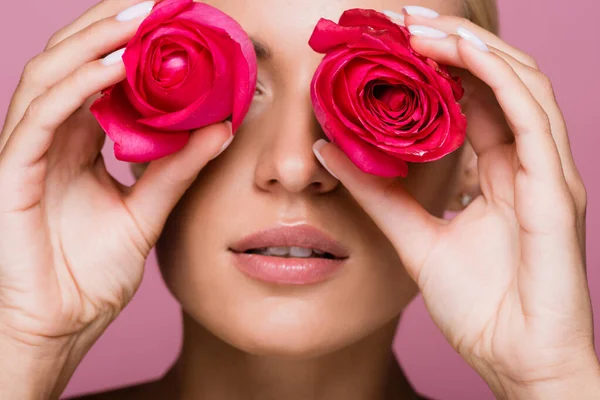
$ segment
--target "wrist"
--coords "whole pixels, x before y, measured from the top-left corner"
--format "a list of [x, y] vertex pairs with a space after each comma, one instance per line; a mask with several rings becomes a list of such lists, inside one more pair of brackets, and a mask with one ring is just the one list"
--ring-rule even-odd
[[556, 372], [534, 380], [521, 380], [510, 378], [497, 374], [490, 380], [486, 379], [497, 398], [507, 400], [531, 400], [564, 399], [593, 400], [600, 399], [600, 363], [595, 353], [591, 353], [574, 361], [571, 365], [558, 368]]
[[113, 318], [108, 318], [95, 321], [80, 332], [59, 337], [33, 337], [21, 334], [10, 334], [0, 329], [0, 400], [28, 399], [58, 399], [76, 368], [87, 352], [108, 326]]
[[62, 370], [67, 361], [71, 345], [68, 340], [55, 341], [47, 346], [33, 346], [28, 343], [17, 340], [11, 337], [0, 336], [0, 388], [0, 400], [17, 399], [49, 399], [55, 397], [55, 389]]

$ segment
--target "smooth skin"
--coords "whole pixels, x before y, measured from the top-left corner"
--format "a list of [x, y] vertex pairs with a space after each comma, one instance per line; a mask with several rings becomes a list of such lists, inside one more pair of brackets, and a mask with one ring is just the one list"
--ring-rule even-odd
[[[333, 144], [316, 145], [329, 167], [387, 237], [422, 293], [430, 313], [450, 343], [487, 382], [498, 398], [516, 399], [595, 398], [600, 391], [600, 368], [594, 351], [591, 307], [585, 273], [585, 191], [570, 152], [565, 124], [555, 101], [550, 83], [530, 57], [462, 18], [445, 16], [433, 20], [407, 16], [404, 23], [432, 26], [451, 35], [444, 39], [411, 38], [417, 52], [471, 73], [468, 84], [488, 86], [497, 100], [491, 107], [465, 109], [477, 129], [470, 129], [469, 140], [478, 158], [478, 172], [482, 195], [450, 222], [433, 217], [395, 180], [385, 180], [362, 174]], [[150, 164], [138, 182], [131, 188], [119, 184], [107, 173], [100, 152], [105, 136], [87, 111], [92, 96], [125, 77], [123, 64], [103, 65], [98, 59], [125, 44], [142, 20], [116, 22], [113, 15], [138, 1], [105, 0], [51, 38], [45, 51], [28, 64], [13, 99], [0, 138], [0, 350], [0, 399], [58, 398], [82, 357], [129, 301], [139, 285], [147, 255], [156, 242], [171, 211], [202, 170], [232, 137], [229, 125], [219, 124], [194, 132], [188, 146], [180, 152]], [[461, 25], [471, 30], [491, 47], [491, 53], [482, 52], [454, 34]], [[497, 118], [500, 107], [505, 118]]]
[[0, 351], [3, 361], [0, 381], [1, 399], [55, 398], [61, 393], [74, 369], [94, 341], [130, 300], [141, 281], [145, 261], [159, 234], [170, 211], [207, 162], [218, 154], [231, 136], [230, 124], [218, 124], [193, 133], [188, 146], [183, 151], [150, 164], [143, 177], [132, 187], [125, 187], [113, 179], [106, 170], [100, 151], [104, 142], [104, 134], [88, 111], [90, 97], [125, 78], [123, 62], [107, 66], [97, 59], [126, 43], [141, 21], [117, 22], [114, 17], [123, 7], [136, 1], [104, 1], [52, 38], [45, 51], [29, 62], [13, 99], [2, 133], [0, 160], [0, 233]]
[[[598, 360], [594, 351], [590, 298], [587, 288], [585, 268], [585, 232], [586, 192], [572, 158], [565, 123], [555, 99], [550, 81], [530, 56], [512, 47], [493, 34], [461, 18], [445, 16], [433, 19], [406, 15], [404, 24], [427, 26], [443, 31], [450, 36], [440, 39], [412, 36], [411, 43], [416, 51], [442, 63], [467, 70], [492, 89], [506, 118], [508, 129], [472, 129], [468, 138], [478, 158], [478, 171], [482, 194], [450, 222], [432, 217], [394, 180], [376, 178], [359, 171], [335, 145], [319, 142], [314, 147], [323, 157], [328, 168], [337, 176], [393, 243], [410, 275], [417, 282], [427, 307], [435, 322], [455, 349], [487, 382], [498, 398], [594, 398], [600, 395]], [[459, 27], [468, 28], [486, 43], [491, 51], [486, 53], [456, 34]], [[413, 226], [411, 230], [396, 228], [402, 224]]]

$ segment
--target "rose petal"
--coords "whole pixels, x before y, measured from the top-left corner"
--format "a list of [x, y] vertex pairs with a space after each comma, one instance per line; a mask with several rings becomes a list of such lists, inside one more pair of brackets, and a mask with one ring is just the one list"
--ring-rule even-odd
[[360, 9], [351, 9], [345, 11], [340, 18], [339, 22], [339, 26], [351, 28], [357, 26], [363, 27], [368, 34], [379, 36], [385, 34], [390, 36], [394, 42], [405, 48], [409, 47], [410, 35], [408, 29], [393, 22], [385, 15], [374, 10]]
[[123, 90], [122, 84], [118, 84], [93, 103], [90, 110], [109, 137], [115, 142], [114, 149], [116, 158], [123, 161], [140, 163], [152, 161], [173, 153], [184, 147], [189, 137], [189, 132], [172, 132], [166, 133], [157, 131], [140, 124], [134, 119], [137, 113], [131, 106]]
[[204, 3], [194, 2], [192, 8], [179, 16], [181, 18], [188, 18], [212, 27], [216, 31], [225, 31], [239, 46], [234, 45], [233, 55], [232, 59], [233, 63], [232, 67], [235, 74], [235, 89], [233, 96], [232, 129], [236, 132], [243, 120], [252, 102], [256, 88], [257, 76], [257, 60], [253, 45], [247, 34], [237, 21], [215, 8]]
[[[216, 72], [221, 78], [210, 91], [210, 96], [198, 99], [186, 108], [173, 113], [165, 113], [177, 107], [171, 106], [163, 110], [145, 100], [141, 94], [149, 95], [143, 86], [138, 91], [126, 87], [126, 92], [133, 105], [145, 118], [139, 122], [163, 130], [182, 130], [192, 129], [223, 120], [231, 115], [235, 131], [241, 123], [251, 104], [256, 86], [257, 66], [253, 45], [241, 26], [234, 20], [219, 10], [206, 4], [183, 0], [169, 0], [161, 3], [162, 19], [172, 18], [171, 24], [186, 24], [190, 22], [203, 27], [202, 36], [210, 35], [214, 40], [215, 34], [220, 37], [218, 46], [207, 43], [213, 57], [218, 51], [222, 69]], [[138, 34], [132, 40], [128, 58], [131, 65], [136, 66], [136, 59], [149, 45], [143, 34]], [[144, 21], [145, 31], [153, 35], [153, 31], [162, 21], [157, 19], [154, 10], [150, 22]], [[128, 81], [134, 85], [139, 81], [138, 72], [133, 67], [128, 70]], [[231, 68], [232, 72], [225, 72], [222, 68]], [[231, 97], [223, 95], [231, 92]], [[223, 42], [226, 38], [230, 45]], [[186, 93], [190, 93], [186, 86]], [[231, 44], [231, 39], [236, 42]], [[234, 65], [229, 64], [234, 60]], [[203, 103], [207, 106], [202, 108]]]
[[[342, 148], [346, 153], [363, 171], [386, 176], [385, 162], [393, 166], [404, 165], [405, 161], [416, 162], [434, 161], [455, 150], [465, 141], [466, 120], [457, 101], [464, 93], [459, 79], [451, 77], [446, 67], [416, 53], [410, 46], [410, 35], [406, 28], [395, 25], [385, 16], [375, 11], [356, 9], [346, 11], [338, 24], [324, 20], [320, 22], [311, 37], [311, 47], [326, 54], [314, 77], [311, 87], [311, 95], [317, 117], [328, 137]], [[400, 177], [406, 169], [398, 172]]]
[[214, 88], [217, 72], [215, 67], [214, 54], [210, 48], [204, 48], [194, 47], [193, 43], [187, 43], [184, 38], [180, 38], [179, 43], [184, 47], [187, 54], [187, 73], [182, 82], [170, 88], [165, 88], [153, 79], [147, 79], [146, 85], [150, 103], [157, 104], [166, 103], [171, 105], [162, 108], [172, 112], [176, 112], [188, 107]]
[[335, 80], [332, 88], [335, 94], [336, 101], [332, 102], [333, 107], [344, 124], [355, 132], [364, 135], [364, 128], [357, 116], [357, 111], [352, 102], [347, 82], [347, 78], [344, 70], [341, 70]]
[[[180, 52], [184, 52], [187, 56], [185, 63], [183, 80], [172, 87], [166, 87], [156, 79], [151, 68], [141, 72], [145, 78], [141, 81], [140, 92], [143, 87], [146, 94], [147, 102], [167, 112], [175, 112], [187, 107], [198, 99], [198, 93], [208, 93], [212, 89], [215, 73], [211, 51], [198, 44], [198, 39], [194, 40], [178, 35], [181, 29], [174, 29], [168, 38], [158, 39], [157, 47], [170, 42], [179, 46]], [[158, 70], [167, 68], [166, 61], [163, 55]], [[171, 74], [179, 72], [172, 69]]]
[[326, 53], [332, 50], [339, 45], [353, 42], [359, 40], [365, 30], [363, 27], [357, 26], [348, 28], [340, 26], [332, 21], [325, 19], [320, 19], [315, 28], [309, 40], [310, 47], [315, 51], [319, 53]]
[[403, 177], [407, 175], [408, 171], [408, 166], [406, 162], [389, 154], [366, 142], [356, 136], [350, 131], [344, 132], [342, 127], [337, 127], [336, 131], [330, 131], [328, 136], [350, 159], [359, 169], [366, 173], [384, 177]]
[[393, 30], [400, 29], [400, 26], [391, 21], [388, 17], [381, 13], [370, 9], [365, 9], [355, 8], [351, 9], [345, 10], [340, 17], [338, 24], [343, 27], [368, 26], [373, 28], [377, 28], [381, 30]]
[[[230, 40], [226, 32], [204, 27], [202, 32], [213, 58], [215, 71], [214, 83], [211, 89], [205, 92], [185, 108], [176, 112], [143, 119], [138, 122], [156, 128], [172, 130], [188, 130], [222, 121], [232, 114], [234, 85], [232, 66], [230, 62], [234, 49], [235, 43]], [[193, 86], [186, 86], [180, 90], [194, 90]], [[202, 76], [199, 70], [196, 76]]]
[[155, 28], [167, 21], [193, 4], [193, 0], [163, 0], [155, 6], [152, 12], [141, 23], [136, 33], [127, 45], [123, 57], [124, 62], [127, 75], [127, 79], [131, 87], [136, 87], [138, 61], [142, 52], [142, 41], [144, 37], [148, 32], [152, 32]]

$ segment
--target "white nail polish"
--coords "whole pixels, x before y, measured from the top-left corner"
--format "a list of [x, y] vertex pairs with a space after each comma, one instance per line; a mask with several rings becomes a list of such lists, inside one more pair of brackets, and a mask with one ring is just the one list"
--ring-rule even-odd
[[407, 14], [413, 16], [417, 16], [427, 18], [435, 18], [439, 17], [439, 13], [431, 9], [425, 7], [419, 6], [405, 6], [404, 9]]
[[148, 15], [152, 10], [155, 4], [155, 1], [144, 1], [146, 2], [139, 3], [135, 5], [120, 12], [116, 17], [117, 20], [123, 22], [128, 21]]
[[231, 121], [226, 121], [224, 122], [228, 127], [231, 135], [229, 139], [222, 145], [219, 151], [211, 160], [216, 158], [222, 154], [230, 145], [232, 142], [234, 138], [234, 136], [232, 132], [232, 125]]
[[314, 143], [313, 148], [313, 152], [323, 167], [334, 177], [338, 180], [340, 179], [330, 170], [330, 169], [327, 165], [323, 157], [320, 153], [320, 150], [328, 143], [326, 140], [320, 139], [318, 141]]
[[404, 15], [393, 11], [388, 10], [384, 10], [383, 13], [385, 15], [397, 24], [404, 26]]
[[116, 51], [108, 55], [102, 59], [101, 63], [106, 66], [112, 65], [117, 63], [122, 62], [122, 58], [125, 51], [125, 47], [121, 49]]
[[439, 39], [444, 38], [449, 35], [444, 32], [427, 26], [417, 25], [412, 25], [408, 27], [410, 33], [415, 36], [419, 36], [429, 38]]
[[215, 157], [215, 158], [222, 154], [229, 146], [232, 142], [234, 138], [232, 135], [222, 146], [220, 150], [216, 156]]
[[490, 52], [489, 48], [479, 37], [469, 30], [463, 27], [459, 27], [457, 30], [457, 34], [463, 38], [463, 39], [467, 40], [480, 50], [486, 52]]
[[473, 197], [468, 194], [462, 194], [461, 197], [461, 205], [465, 208], [473, 201]]

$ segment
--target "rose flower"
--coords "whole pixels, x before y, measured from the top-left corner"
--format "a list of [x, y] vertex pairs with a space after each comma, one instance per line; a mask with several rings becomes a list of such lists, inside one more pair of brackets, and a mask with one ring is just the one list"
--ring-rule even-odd
[[105, 91], [102, 96], [92, 105], [91, 110], [101, 126], [115, 143], [115, 155], [120, 160], [134, 162], [146, 162], [158, 159], [181, 149], [187, 142], [192, 130], [231, 118], [233, 133], [237, 130], [249, 108], [253, 98], [257, 80], [257, 62], [251, 41], [238, 23], [214, 7], [189, 0], [165, 0], [158, 4], [150, 15], [143, 21], [135, 35], [127, 45], [123, 57], [127, 79]]
[[315, 29], [309, 42], [314, 51], [325, 55], [312, 80], [311, 94], [316, 116], [328, 138], [334, 143], [364, 172], [385, 177], [405, 177], [409, 171], [407, 162], [420, 163], [437, 160], [461, 147], [466, 135], [466, 119], [458, 102], [464, 94], [459, 78], [450, 77], [446, 67], [416, 53], [410, 46], [410, 34], [407, 29], [394, 23], [384, 15], [373, 10], [354, 9], [344, 12], [338, 24], [322, 18]]

